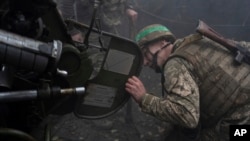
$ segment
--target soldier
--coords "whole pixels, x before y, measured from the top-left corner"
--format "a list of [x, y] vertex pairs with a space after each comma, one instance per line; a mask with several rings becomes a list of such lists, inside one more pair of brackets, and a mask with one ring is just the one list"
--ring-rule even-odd
[[[243, 63], [237, 66], [233, 63], [234, 57], [224, 47], [213, 41], [198, 34], [193, 34], [181, 39], [175, 40], [175, 37], [167, 27], [157, 24], [153, 24], [142, 29], [136, 36], [136, 40], [144, 55], [144, 65], [150, 67], [158, 72], [162, 72], [162, 83], [164, 96], [161, 98], [147, 92], [141, 80], [135, 76], [130, 77], [125, 86], [126, 90], [140, 106], [142, 111], [164, 121], [171, 123], [174, 127], [173, 132], [168, 136], [166, 140], [186, 141], [191, 140], [214, 141], [229, 140], [229, 125], [234, 124], [250, 124], [250, 103], [249, 99], [250, 85], [250, 65]], [[245, 47], [249, 47], [249, 43], [243, 41], [241, 42], [234, 42]]]
[[[102, 29], [108, 32], [114, 33], [115, 34], [119, 34], [119, 32], [117, 28], [121, 25], [122, 19], [123, 18], [125, 14], [134, 22], [137, 20], [138, 13], [135, 11], [131, 1], [129, 0], [101, 0], [101, 4], [99, 9], [98, 16], [102, 25]], [[58, 8], [59, 8], [64, 18], [69, 19], [67, 18], [74, 19], [85, 24], [89, 25], [92, 17], [93, 12], [94, 0], [61, 0], [58, 4]]]
[[117, 28], [119, 27], [117, 26], [121, 25], [123, 15], [125, 14], [129, 17], [132, 22], [135, 22], [137, 19], [138, 14], [134, 9], [132, 5], [129, 1], [130, 0], [112, 0], [108, 1], [102, 1], [102, 6], [101, 11], [102, 9], [101, 20], [102, 18], [102, 23], [104, 26], [104, 30], [114, 33], [118, 35], [120, 34]]

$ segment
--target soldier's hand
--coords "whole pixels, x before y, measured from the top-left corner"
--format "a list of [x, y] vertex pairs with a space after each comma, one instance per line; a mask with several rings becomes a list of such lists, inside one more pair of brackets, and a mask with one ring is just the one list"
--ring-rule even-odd
[[135, 10], [131, 9], [127, 9], [126, 12], [129, 17], [130, 17], [133, 22], [136, 22], [138, 15], [138, 14]]
[[127, 83], [125, 85], [125, 90], [133, 97], [136, 102], [140, 104], [142, 100], [142, 97], [145, 95], [146, 91], [146, 90], [143, 83], [142, 82], [138, 77], [134, 76], [132, 76], [132, 77], [128, 79]]

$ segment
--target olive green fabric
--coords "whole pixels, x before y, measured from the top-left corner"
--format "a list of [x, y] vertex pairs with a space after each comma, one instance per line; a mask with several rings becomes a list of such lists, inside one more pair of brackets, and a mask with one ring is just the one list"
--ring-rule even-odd
[[214, 42], [211, 42], [207, 39], [203, 39], [203, 40], [181, 48], [177, 49], [172, 57], [176, 56], [184, 58], [193, 64], [195, 68], [192, 73], [197, 75], [201, 83], [199, 89], [201, 96], [201, 118], [202, 122], [205, 121], [203, 126], [212, 126], [219, 121], [220, 118], [233, 107], [238, 106], [245, 103], [246, 94], [242, 93], [243, 89], [250, 89], [250, 85], [246, 83], [250, 81], [250, 79], [244, 76], [250, 75], [250, 66], [247, 64], [243, 64], [239, 66], [234, 65], [234, 59], [230, 52], [222, 47], [218, 44]]
[[[175, 49], [171, 56], [166, 63], [163, 69], [163, 76], [165, 80], [163, 84], [167, 94], [162, 98], [156, 96], [148, 93], [142, 98], [141, 108], [143, 112], [153, 115], [157, 118], [173, 124], [178, 128], [173, 131], [177, 133], [173, 140], [177, 141], [188, 140], [191, 134], [190, 131], [186, 133], [182, 131], [189, 131], [198, 130], [196, 138], [192, 140], [212, 141], [225, 141], [229, 140], [229, 125], [234, 124], [250, 124], [250, 88], [250, 66], [244, 63], [238, 66], [234, 65], [234, 59], [230, 52], [217, 43], [205, 38], [201, 39], [193, 37], [198, 35], [192, 35], [189, 37], [175, 41]], [[250, 43], [240, 42], [240, 44], [250, 47]]]
[[104, 23], [110, 26], [114, 26], [115, 24], [115, 26], [121, 24], [121, 20], [123, 15], [124, 15], [126, 5], [124, 4], [126, 4], [126, 0], [112, 0], [106, 1], [108, 0], [104, 0], [102, 4], [102, 12], [103, 12], [102, 14]]

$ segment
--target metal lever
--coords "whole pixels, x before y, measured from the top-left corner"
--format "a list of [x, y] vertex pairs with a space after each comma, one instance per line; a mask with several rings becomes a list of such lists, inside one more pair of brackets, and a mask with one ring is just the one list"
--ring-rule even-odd
[[54, 98], [62, 96], [73, 95], [83, 95], [85, 92], [85, 87], [81, 87], [71, 88], [60, 89], [59, 87], [51, 87], [53, 88], [49, 88], [34, 90], [14, 91], [6, 92], [1, 92], [0, 95], [0, 102], [6, 102], [19, 101], [30, 100], [39, 99]]

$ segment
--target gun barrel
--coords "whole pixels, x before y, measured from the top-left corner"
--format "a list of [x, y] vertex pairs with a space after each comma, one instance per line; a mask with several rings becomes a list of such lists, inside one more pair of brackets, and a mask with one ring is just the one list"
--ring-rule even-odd
[[51, 88], [46, 89], [32, 90], [14, 91], [6, 92], [0, 92], [0, 103], [3, 102], [24, 101], [27, 100], [41, 99], [52, 98], [63, 96], [72, 95], [83, 95], [85, 92], [85, 87], [81, 87], [69, 88], [60, 89], [59, 87], [53, 87], [50, 89]]
[[237, 50], [236, 46], [231, 40], [225, 39], [222, 35], [217, 32], [212, 28], [207, 25], [206, 23], [201, 20], [199, 20], [198, 27], [197, 25], [196, 31], [201, 34], [218, 43], [222, 45], [232, 52], [233, 53], [237, 52]]

